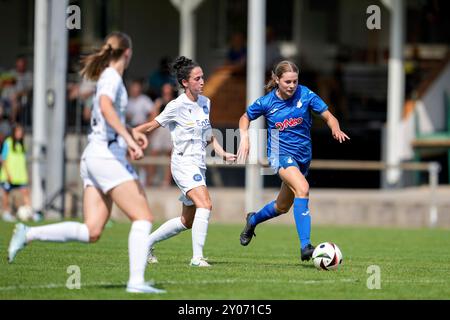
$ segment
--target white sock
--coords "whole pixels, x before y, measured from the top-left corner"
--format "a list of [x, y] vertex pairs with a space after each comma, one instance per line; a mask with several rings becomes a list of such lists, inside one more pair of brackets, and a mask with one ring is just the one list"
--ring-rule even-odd
[[163, 224], [149, 236], [149, 247], [151, 247], [155, 244], [159, 242], [170, 238], [178, 234], [183, 231], [187, 230], [187, 229], [183, 224], [180, 217], [176, 217], [178, 218], [174, 218], [167, 221]]
[[144, 282], [144, 275], [147, 261], [147, 257], [149, 248], [148, 236], [151, 231], [152, 223], [146, 220], [139, 220], [133, 222], [131, 228], [128, 241], [129, 259], [130, 271], [129, 284], [140, 284]]
[[193, 258], [203, 258], [203, 249], [205, 242], [207, 234], [208, 225], [208, 221], [210, 216], [210, 210], [203, 208], [197, 208], [196, 211], [194, 221], [192, 227], [192, 236], [193, 254]]
[[86, 243], [89, 242], [89, 231], [86, 225], [81, 223], [75, 222], [63, 222], [59, 223], [36, 227], [30, 227], [27, 232], [26, 237], [27, 242], [36, 240], [40, 241], [59, 242], [77, 241]]

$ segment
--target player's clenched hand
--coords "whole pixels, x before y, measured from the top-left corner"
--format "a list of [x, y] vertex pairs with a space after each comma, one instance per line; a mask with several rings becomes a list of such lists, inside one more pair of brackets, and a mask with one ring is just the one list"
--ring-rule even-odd
[[249, 153], [249, 139], [247, 138], [242, 138], [241, 140], [237, 154], [237, 162], [241, 164], [245, 164], [247, 158]]
[[131, 133], [133, 138], [142, 149], [145, 149], [148, 145], [148, 139], [146, 135], [146, 134], [143, 133], [138, 131], [134, 128], [131, 131]]
[[231, 153], [225, 152], [223, 155], [223, 159], [227, 162], [232, 162], [236, 161], [237, 157], [237, 155]]
[[341, 143], [345, 141], [346, 140], [350, 140], [350, 139], [345, 133], [340, 130], [336, 130], [332, 132], [332, 134], [333, 138], [337, 140]]
[[132, 160], [138, 160], [143, 158], [143, 151], [139, 145], [134, 141], [130, 141], [128, 144], [128, 151], [130, 156]]

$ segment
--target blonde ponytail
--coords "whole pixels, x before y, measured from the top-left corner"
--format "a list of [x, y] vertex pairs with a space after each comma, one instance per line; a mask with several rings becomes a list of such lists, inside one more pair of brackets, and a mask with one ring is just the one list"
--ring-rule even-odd
[[271, 91], [275, 88], [279, 86], [278, 85], [276, 82], [276, 76], [273, 71], [271, 74], [271, 78], [264, 88], [266, 94], [267, 93]]
[[80, 71], [80, 75], [90, 80], [97, 81], [100, 75], [106, 67], [107, 68], [110, 62], [118, 60], [122, 56], [126, 49], [131, 48], [131, 40], [129, 36], [121, 32], [113, 32], [106, 37], [105, 42], [101, 49], [97, 50], [93, 53], [81, 59], [83, 66], [82, 70]]

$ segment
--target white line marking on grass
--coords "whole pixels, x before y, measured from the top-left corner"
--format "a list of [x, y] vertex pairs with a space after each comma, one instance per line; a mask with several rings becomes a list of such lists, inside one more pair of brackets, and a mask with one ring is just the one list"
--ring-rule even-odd
[[[360, 279], [345, 278], [343, 279], [309, 280], [296, 280], [292, 279], [288, 280], [272, 279], [228, 279], [206, 280], [174, 280], [150, 281], [149, 282], [156, 285], [160, 284], [179, 285], [185, 284], [194, 285], [225, 284], [246, 283], [250, 282], [264, 284], [264, 283], [293, 284], [322, 284], [345, 283], [353, 283], [364, 282]], [[66, 288], [66, 284], [60, 284], [48, 283], [50, 284], [32, 285], [20, 285], [0, 287], [0, 292], [4, 291], [27, 290], [50, 289], [55, 289]], [[418, 284], [442, 284], [449, 283], [449, 281], [441, 280], [429, 280], [425, 279], [409, 280], [393, 280], [382, 280], [382, 283], [390, 283], [409, 284], [413, 283]], [[87, 283], [81, 283], [81, 288], [92, 287], [117, 287], [121, 286], [126, 287], [126, 283], [114, 282], [89, 282]]]
[[[41, 289], [52, 289], [67, 288], [65, 284], [59, 284], [49, 283], [51, 284], [33, 285], [28, 286], [26, 285], [20, 285], [12, 286], [0, 287], [0, 291], [26, 290]], [[84, 287], [107, 286], [126, 286], [126, 283], [122, 283], [100, 282], [94, 282], [92, 283], [81, 283], [81, 286]]]
[[[304, 284], [317, 284], [341, 282], [358, 282], [358, 279], [320, 280], [290, 280], [268, 279], [264, 280], [252, 279], [220, 279], [216, 280], [181, 280], [183, 281], [174, 280], [150, 281], [149, 282], [153, 284], [168, 284], [173, 285], [188, 284], [193, 285], [224, 284], [245, 283], [249, 282], [254, 283], [273, 283]], [[26, 285], [20, 285], [0, 287], [0, 291], [28, 290], [39, 289], [55, 289], [66, 288], [66, 284], [59, 284], [49, 283], [51, 284], [33, 285], [28, 286]], [[93, 282], [91, 283], [81, 283], [81, 287], [112, 286], [126, 286], [126, 283], [98, 282]]]

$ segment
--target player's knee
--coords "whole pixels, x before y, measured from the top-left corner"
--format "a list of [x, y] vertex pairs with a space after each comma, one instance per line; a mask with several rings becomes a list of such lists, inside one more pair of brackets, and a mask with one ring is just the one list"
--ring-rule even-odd
[[295, 197], [308, 197], [309, 195], [309, 184], [305, 183], [298, 186], [294, 188]]
[[192, 228], [193, 220], [193, 216], [192, 219], [188, 219], [182, 216], [181, 219], [182, 224], [188, 229], [191, 229]]
[[203, 200], [198, 202], [200, 203], [196, 204], [197, 209], [198, 208], [202, 208], [206, 209], [210, 211], [212, 210], [212, 203], [210, 199], [207, 199]]

